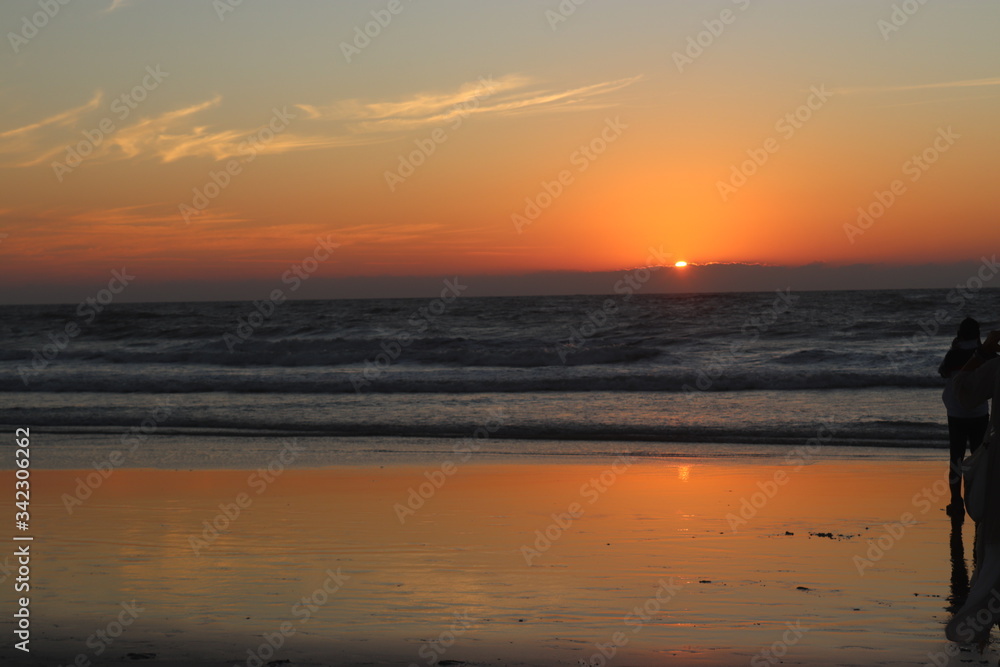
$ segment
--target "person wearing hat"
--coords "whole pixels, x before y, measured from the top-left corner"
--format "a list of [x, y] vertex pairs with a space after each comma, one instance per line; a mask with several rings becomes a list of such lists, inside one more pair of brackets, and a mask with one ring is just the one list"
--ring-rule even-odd
[[951, 491], [951, 502], [948, 508], [949, 515], [964, 515], [961, 488], [962, 479], [960, 467], [967, 447], [973, 453], [982, 442], [989, 423], [989, 404], [984, 401], [969, 409], [956, 397], [954, 384], [955, 374], [964, 367], [981, 344], [979, 322], [968, 316], [960, 324], [956, 336], [938, 369], [939, 374], [947, 381], [941, 397], [947, 409], [950, 447], [950, 471], [949, 480]]

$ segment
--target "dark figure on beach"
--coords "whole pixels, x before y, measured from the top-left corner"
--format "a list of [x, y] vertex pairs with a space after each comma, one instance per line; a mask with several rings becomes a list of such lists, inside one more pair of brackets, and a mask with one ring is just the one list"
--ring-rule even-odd
[[962, 533], [964, 515], [952, 515], [951, 520], [950, 547], [951, 557], [951, 582], [950, 591], [945, 609], [951, 614], [957, 613], [964, 604], [968, 596], [970, 583], [965, 554], [964, 543]]
[[[946, 626], [946, 635], [949, 640], [965, 644], [978, 644], [981, 650], [988, 642], [991, 628], [1000, 620], [1000, 605], [998, 599], [1000, 588], [1000, 419], [995, 409], [990, 418], [989, 439], [983, 443], [985, 458], [978, 464], [986, 467], [983, 471], [987, 480], [981, 515], [976, 520], [974, 556], [974, 570], [966, 600]], [[954, 396], [966, 407], [971, 409], [990, 399], [1000, 396], [1000, 331], [992, 331], [960, 370], [953, 377]]]
[[986, 401], [969, 408], [962, 404], [955, 395], [954, 386], [954, 376], [969, 360], [980, 345], [980, 324], [972, 318], [967, 318], [960, 323], [956, 337], [938, 369], [939, 374], [948, 381], [941, 396], [947, 409], [950, 446], [950, 474], [951, 502], [947, 509], [950, 515], [964, 516], [965, 510], [962, 502], [960, 466], [967, 448], [973, 453], [982, 442], [989, 422], [989, 407]]

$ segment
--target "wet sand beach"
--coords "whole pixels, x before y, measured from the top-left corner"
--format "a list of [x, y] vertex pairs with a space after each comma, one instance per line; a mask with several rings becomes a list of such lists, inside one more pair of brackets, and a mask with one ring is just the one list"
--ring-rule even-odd
[[117, 469], [84, 501], [74, 489], [94, 470], [33, 470], [31, 655], [4, 648], [5, 664], [94, 664], [295, 665], [430, 664], [510, 665], [733, 665], [899, 665], [959, 663], [979, 655], [948, 656], [943, 630], [953, 585], [961, 588], [964, 567], [971, 568], [972, 521], [957, 536], [943, 509], [947, 502], [943, 462], [907, 459], [903, 451], [895, 459], [822, 461], [808, 465], [730, 459], [594, 457], [581, 461], [440, 463], [264, 471]]

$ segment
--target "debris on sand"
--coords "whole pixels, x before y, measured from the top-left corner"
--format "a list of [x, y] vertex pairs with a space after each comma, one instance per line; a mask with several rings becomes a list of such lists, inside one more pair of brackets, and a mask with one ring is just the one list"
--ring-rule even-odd
[[848, 540], [861, 535], [859, 534], [847, 534], [828, 532], [810, 532], [809, 535], [818, 537], [839, 540]]

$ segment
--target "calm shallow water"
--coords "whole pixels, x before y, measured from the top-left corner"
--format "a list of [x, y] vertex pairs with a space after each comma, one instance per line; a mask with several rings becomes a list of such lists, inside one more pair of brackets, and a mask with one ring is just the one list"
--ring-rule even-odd
[[[60, 498], [73, 487], [80, 471], [37, 471], [36, 529], [39, 541], [33, 593], [37, 645], [59, 650], [66, 663], [86, 649], [86, 637], [113, 617], [122, 601], [135, 600], [146, 611], [105, 657], [117, 659], [129, 651], [154, 650], [163, 660], [201, 650], [234, 662], [287, 620], [300, 631], [275, 658], [298, 658], [320, 645], [326, 658], [400, 653], [407, 662], [425, 663], [418, 652], [465, 614], [470, 627], [441, 659], [493, 661], [511, 649], [522, 658], [558, 656], [574, 665], [619, 631], [629, 631], [628, 664], [745, 662], [780, 638], [789, 622], [809, 628], [801, 642], [790, 649], [785, 664], [923, 664], [928, 652], [941, 649], [953, 571], [942, 498], [924, 508], [912, 498], [942, 479], [942, 464], [929, 461], [839, 460], [796, 469], [769, 461], [639, 461], [613, 475], [598, 494], [583, 489], [613, 470], [610, 457], [577, 463], [471, 465], [460, 469], [401, 524], [396, 507], [426, 478], [429, 466], [339, 468], [283, 471], [259, 494], [247, 470], [167, 471], [118, 470], [70, 515]], [[920, 520], [860, 577], [854, 558], [907, 510]], [[736, 531], [728, 519], [780, 469], [788, 481]], [[350, 578], [305, 620], [297, 602], [311, 597], [336, 568]], [[634, 633], [627, 614], [651, 599], [664, 578], [678, 588]], [[253, 499], [232, 521], [219, 522], [220, 504], [232, 503], [243, 492]], [[570, 526], [553, 532], [553, 514], [566, 513], [574, 502], [585, 508]], [[971, 554], [971, 524], [962, 536], [967, 554]], [[206, 532], [206, 520], [220, 526], [217, 538]], [[538, 543], [538, 531], [550, 531], [551, 544]], [[541, 549], [527, 564], [524, 548]]]

